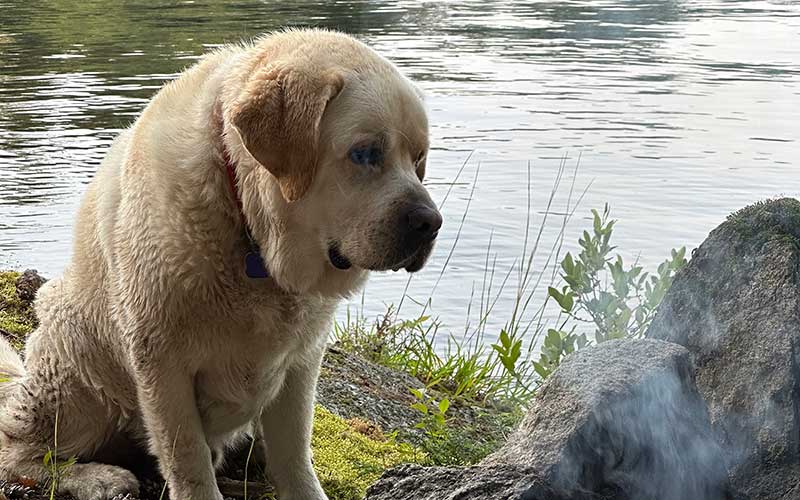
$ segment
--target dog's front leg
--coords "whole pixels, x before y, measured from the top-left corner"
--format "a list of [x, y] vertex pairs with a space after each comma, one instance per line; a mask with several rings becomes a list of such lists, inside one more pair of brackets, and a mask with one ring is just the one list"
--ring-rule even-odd
[[210, 448], [206, 440], [196, 403], [192, 376], [184, 369], [173, 365], [174, 361], [148, 359], [135, 363], [137, 388], [145, 426], [150, 440], [150, 448], [157, 458], [162, 473], [168, 484], [171, 498], [182, 500], [223, 500], [216, 483]]
[[266, 448], [266, 463], [269, 477], [274, 482], [281, 500], [328, 500], [313, 470], [310, 445], [316, 384], [322, 351], [309, 363], [300, 363], [290, 368], [278, 397], [263, 409], [261, 419], [263, 440]]

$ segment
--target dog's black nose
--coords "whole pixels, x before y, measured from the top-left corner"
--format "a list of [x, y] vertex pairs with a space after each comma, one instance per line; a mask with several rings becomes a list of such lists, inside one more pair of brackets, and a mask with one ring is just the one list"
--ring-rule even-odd
[[437, 210], [422, 206], [415, 208], [408, 212], [407, 217], [410, 232], [420, 239], [425, 240], [429, 240], [435, 238], [443, 222], [441, 214]]

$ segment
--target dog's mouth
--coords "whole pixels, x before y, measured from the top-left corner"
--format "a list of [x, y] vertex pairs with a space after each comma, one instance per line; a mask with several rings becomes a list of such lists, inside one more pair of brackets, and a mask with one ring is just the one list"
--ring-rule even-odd
[[[423, 245], [413, 253], [402, 258], [394, 262], [386, 262], [369, 265], [360, 265], [365, 269], [371, 271], [384, 271], [391, 270], [395, 272], [404, 269], [408, 272], [412, 273], [421, 270], [427, 261], [433, 247], [434, 242], [433, 240]], [[353, 263], [341, 252], [340, 245], [336, 242], [332, 242], [328, 248], [328, 258], [331, 265], [340, 270], [348, 270], [353, 267]]]
[[430, 240], [417, 249], [416, 251], [401, 261], [389, 267], [395, 272], [401, 269], [405, 269], [407, 272], [412, 273], [419, 271], [424, 267], [432, 251], [435, 240]]
[[329, 260], [334, 267], [341, 270], [347, 270], [351, 268], [352, 264], [346, 257], [341, 254], [337, 244], [333, 244], [329, 246], [328, 253]]
[[396, 272], [403, 268], [408, 272], [415, 272], [421, 269], [426, 259], [426, 257], [422, 251], [418, 251], [399, 262], [398, 262], [387, 267]]

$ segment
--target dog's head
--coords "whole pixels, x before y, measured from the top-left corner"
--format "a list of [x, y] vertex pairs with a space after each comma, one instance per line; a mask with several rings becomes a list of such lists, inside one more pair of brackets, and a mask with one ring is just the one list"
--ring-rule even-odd
[[251, 197], [259, 201], [244, 204], [255, 229], [259, 226], [258, 218], [270, 218], [264, 234], [259, 234], [270, 269], [279, 284], [295, 290], [340, 294], [351, 292], [366, 270], [405, 269], [411, 273], [422, 268], [430, 254], [443, 219], [423, 185], [428, 149], [428, 123], [420, 93], [392, 64], [349, 36], [321, 31], [293, 31], [271, 36], [257, 45], [234, 101], [226, 107], [226, 121], [239, 139], [243, 152], [258, 164], [243, 183], [243, 191], [258, 189]]

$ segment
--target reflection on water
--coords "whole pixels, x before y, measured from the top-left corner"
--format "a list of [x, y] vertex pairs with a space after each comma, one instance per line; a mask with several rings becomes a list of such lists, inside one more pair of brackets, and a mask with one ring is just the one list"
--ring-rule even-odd
[[[448, 324], [463, 325], [471, 290], [480, 295], [490, 234], [497, 275], [501, 277], [521, 252], [527, 208], [529, 160], [535, 229], [562, 156], [582, 155], [576, 190], [592, 183], [582, 203], [583, 212], [608, 200], [621, 221], [618, 244], [628, 256], [639, 256], [646, 265], [659, 261], [671, 246], [694, 245], [730, 211], [761, 197], [800, 194], [796, 158], [800, 148], [800, 5], [790, 1], [671, 1], [667, 0], [501, 1], [369, 1], [303, 2], [141, 1], [136, 2], [0, 0], [0, 266], [35, 266], [52, 276], [68, 261], [73, 215], [81, 194], [116, 132], [131, 123], [154, 91], [210, 48], [284, 26], [311, 25], [353, 32], [392, 59], [427, 92], [433, 130], [430, 188], [441, 201], [467, 155], [475, 152], [445, 205], [446, 220], [438, 252], [430, 267], [411, 281], [410, 298], [424, 301], [437, 280], [456, 237], [478, 167], [477, 185], [457, 246], [434, 295], [434, 309]], [[368, 289], [368, 312], [399, 300], [407, 280], [401, 274], [374, 277]], [[502, 325], [503, 308], [513, 291], [501, 297], [492, 326]], [[555, 209], [564, 211], [569, 183], [564, 182]], [[558, 226], [545, 229], [545, 240], [552, 241]], [[535, 261], [542, 270], [545, 252]]]

